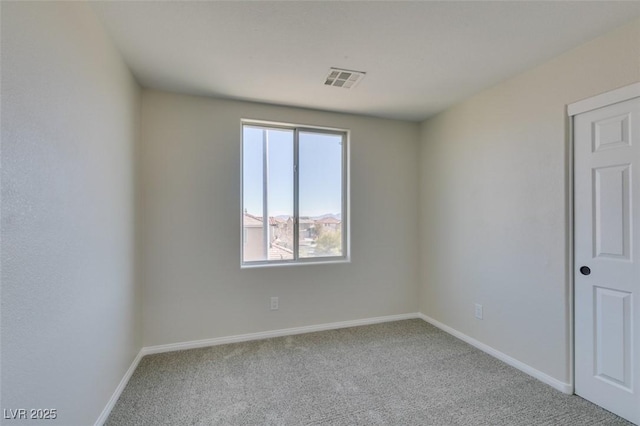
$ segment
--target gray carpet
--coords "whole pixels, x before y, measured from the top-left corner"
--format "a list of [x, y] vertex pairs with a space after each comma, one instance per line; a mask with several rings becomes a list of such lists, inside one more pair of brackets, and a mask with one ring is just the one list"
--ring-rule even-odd
[[408, 320], [396, 322], [147, 356], [143, 358], [108, 419], [107, 425], [442, 425], [629, 425], [624, 420], [578, 397], [563, 394], [420, 320]]

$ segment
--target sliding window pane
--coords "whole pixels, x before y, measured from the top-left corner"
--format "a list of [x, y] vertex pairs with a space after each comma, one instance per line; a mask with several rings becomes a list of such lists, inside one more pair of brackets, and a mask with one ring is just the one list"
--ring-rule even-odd
[[263, 213], [264, 159], [263, 129], [244, 125], [243, 132], [243, 247], [243, 261], [247, 262], [254, 261], [262, 261], [267, 259], [264, 241]]
[[243, 262], [293, 259], [293, 131], [250, 126], [243, 126]]
[[294, 247], [293, 229], [294, 203], [294, 134], [293, 130], [268, 129], [267, 133], [268, 151], [268, 213], [269, 217], [268, 256], [268, 261], [289, 260], [294, 259], [293, 251]]
[[299, 220], [298, 224], [299, 246], [299, 258], [335, 257], [343, 255], [343, 228], [342, 224], [343, 200], [343, 158], [344, 152], [342, 134], [315, 133], [300, 131], [299, 136]]

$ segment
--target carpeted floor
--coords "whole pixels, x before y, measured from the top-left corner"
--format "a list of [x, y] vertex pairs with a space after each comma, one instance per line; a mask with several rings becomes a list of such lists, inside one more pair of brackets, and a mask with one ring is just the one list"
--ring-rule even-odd
[[143, 358], [108, 419], [107, 425], [442, 425], [627, 425], [624, 420], [576, 396], [565, 395], [546, 385], [420, 320], [409, 320], [396, 322], [154, 355]]

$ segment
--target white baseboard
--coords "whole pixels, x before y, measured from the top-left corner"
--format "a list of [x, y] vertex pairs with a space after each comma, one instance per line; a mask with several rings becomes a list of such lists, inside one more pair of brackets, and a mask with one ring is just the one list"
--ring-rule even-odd
[[134, 372], [143, 356], [142, 350], [136, 356], [120, 382], [99, 417], [95, 422], [94, 426], [102, 426], [106, 421], [120, 396]]
[[574, 390], [572, 384], [563, 382], [552, 377], [489, 346], [459, 331], [419, 312], [418, 317], [440, 329], [494, 357], [519, 370], [537, 379], [566, 394], [573, 394]]
[[403, 314], [369, 318], [357, 320], [338, 322], [261, 332], [192, 341], [146, 347], [142, 348], [123, 377], [104, 409], [93, 426], [103, 426], [124, 389], [143, 356], [153, 354], [233, 343], [249, 341], [321, 331], [351, 327], [403, 320], [420, 318], [418, 313]]
[[306, 333], [344, 328], [390, 322], [402, 320], [419, 318], [419, 313], [410, 313], [406, 314], [394, 315], [356, 320], [337, 322], [315, 325], [290, 328], [261, 332], [222, 337], [191, 341], [162, 345], [143, 347], [141, 351], [142, 355], [154, 354], [182, 350], [206, 347], [241, 342], [266, 339], [269, 338], [287, 336]]
[[571, 384], [562, 382], [489, 346], [478, 341], [440, 322], [421, 313], [409, 313], [403, 314], [346, 321], [252, 333], [177, 343], [144, 347], [140, 351], [125, 374], [94, 426], [102, 426], [106, 420], [143, 356], [153, 354], [190, 349], [257, 340], [315, 332], [404, 320], [419, 318], [500, 360], [522, 371], [564, 393], [573, 394], [573, 388]]

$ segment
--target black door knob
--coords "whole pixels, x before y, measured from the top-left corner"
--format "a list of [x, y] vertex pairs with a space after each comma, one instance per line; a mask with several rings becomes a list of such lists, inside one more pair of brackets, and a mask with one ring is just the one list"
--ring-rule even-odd
[[580, 267], [580, 273], [586, 276], [590, 275], [591, 271], [589, 267], [585, 266]]

